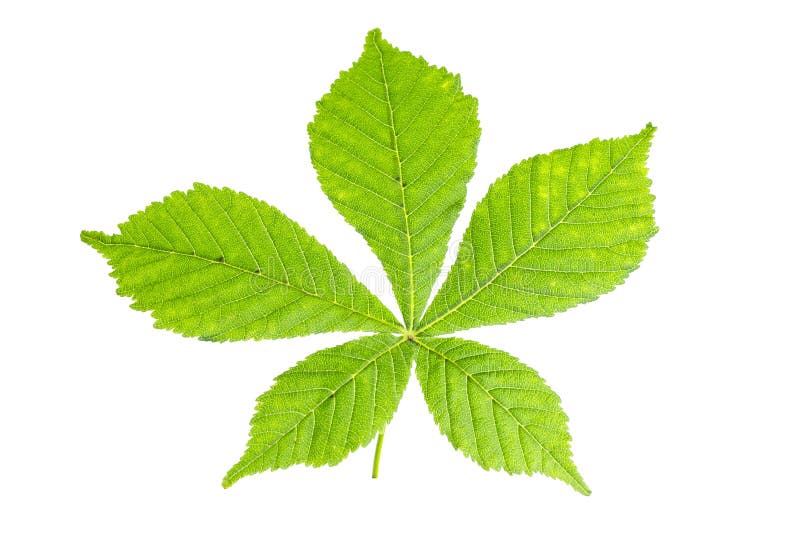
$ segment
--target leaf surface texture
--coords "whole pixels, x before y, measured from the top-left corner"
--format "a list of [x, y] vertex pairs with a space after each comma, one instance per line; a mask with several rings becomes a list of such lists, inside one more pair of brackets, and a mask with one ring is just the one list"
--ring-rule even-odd
[[649, 125], [639, 133], [618, 139], [598, 140], [527, 159], [512, 167], [507, 174], [495, 182], [475, 210], [460, 246], [458, 256], [441, 289], [432, 302], [418, 330], [428, 335], [448, 333], [479, 326], [505, 323], [532, 317], [548, 316], [594, 299], [621, 284], [632, 270], [636, 269], [645, 254], [647, 241], [656, 231], [653, 215], [653, 198], [645, 164], [655, 128]]
[[134, 297], [133, 309], [152, 311], [157, 327], [212, 341], [279, 338], [335, 331], [396, 331], [399, 327], [393, 316], [377, 298], [371, 294], [329, 250], [277, 209], [242, 193], [196, 184], [192, 191], [175, 193], [137, 213], [119, 227], [121, 233], [112, 235], [91, 231], [82, 232], [81, 238], [108, 258], [118, 282], [118, 294]]
[[223, 484], [226, 488], [244, 476], [263, 471], [289, 467], [294, 464], [335, 465], [357, 448], [367, 445], [391, 420], [409, 378], [411, 364], [417, 347], [398, 337], [384, 334], [359, 339], [312, 354], [293, 368], [279, 376], [270, 390], [258, 398], [256, 412], [251, 422], [250, 440], [242, 458], [226, 475]]
[[476, 342], [453, 338], [425, 338], [418, 341], [420, 348], [417, 358], [416, 372], [429, 408], [442, 432], [454, 446], [485, 469], [503, 470], [513, 474], [538, 472], [563, 481], [587, 496], [590, 491], [571, 460], [570, 439], [566, 424], [568, 419], [560, 406], [560, 399], [545, 383], [536, 372], [505, 352], [489, 348]]
[[317, 105], [317, 113], [309, 128], [311, 157], [323, 189], [339, 212], [362, 234], [385, 268], [406, 324], [410, 328], [421, 316], [441, 267], [452, 227], [466, 197], [466, 184], [473, 174], [480, 130], [477, 119], [477, 100], [463, 93], [459, 76], [429, 65], [425, 60], [394, 48], [375, 30], [368, 34], [362, 56], [349, 70], [343, 73]]

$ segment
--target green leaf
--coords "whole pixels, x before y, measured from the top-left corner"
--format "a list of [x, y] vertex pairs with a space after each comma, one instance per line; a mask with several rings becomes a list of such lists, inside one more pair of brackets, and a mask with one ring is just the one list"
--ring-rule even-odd
[[589, 495], [590, 491], [571, 460], [570, 439], [566, 424], [568, 419], [560, 406], [560, 399], [534, 371], [507, 353], [487, 347], [475, 342], [454, 338], [417, 338], [420, 348], [417, 357], [416, 372], [429, 408], [436, 422], [454, 447], [486, 469], [503, 470], [513, 474], [538, 472], [565, 482], [584, 495]]
[[215, 341], [290, 337], [330, 331], [396, 331], [400, 328], [390, 312], [321, 244], [277, 209], [242, 193], [197, 184], [188, 193], [175, 192], [161, 202], [154, 203], [119, 226], [120, 234], [112, 235], [91, 231], [83, 231], [80, 238], [108, 258], [118, 282], [118, 295], [134, 297], [133, 309], [152, 311], [156, 327]]
[[630, 272], [637, 268], [645, 254], [647, 240], [656, 233], [653, 215], [653, 198], [645, 164], [655, 128], [648, 124], [640, 133], [618, 139], [598, 140], [522, 161], [494, 183], [473, 214], [459, 249], [459, 255], [440, 291], [433, 300], [417, 331], [430, 335], [448, 333], [473, 327], [511, 322], [530, 317], [548, 316], [594, 299], [623, 282]]
[[311, 157], [324, 191], [344, 218], [361, 233], [384, 266], [408, 329], [420, 318], [430, 295], [431, 288], [440, 271], [453, 224], [464, 203], [467, 183], [473, 173], [479, 134], [476, 99], [463, 93], [459, 76], [429, 65], [424, 59], [399, 51], [382, 38], [379, 29], [368, 33], [362, 57], [347, 71], [343, 73], [317, 105], [317, 114], [309, 127]]
[[357, 339], [339, 346], [316, 352], [277, 378], [273, 387], [257, 399], [256, 413], [251, 422], [251, 438], [242, 459], [224, 477], [223, 486], [228, 487], [242, 477], [267, 470], [273, 470], [300, 464], [316, 466], [337, 464], [351, 452], [369, 443], [391, 421], [409, 377], [411, 364], [417, 348], [402, 338], [384, 334]]
[[276, 379], [275, 386], [259, 398], [246, 451], [222, 481], [225, 488], [244, 476], [297, 464], [334, 465], [379, 434], [372, 474], [377, 477], [384, 427], [390, 422], [408, 380], [412, 360], [434, 419], [454, 446], [483, 467], [515, 473], [541, 473], [563, 480], [584, 495], [590, 492], [571, 460], [570, 439], [559, 398], [534, 371], [508, 354], [471, 341], [432, 337], [474, 327], [550, 315], [596, 298], [617, 286], [640, 264], [655, 228], [646, 160], [655, 128], [648, 124], [640, 133], [619, 139], [597, 140], [522, 161], [493, 184], [473, 214], [454, 264], [437, 295], [425, 310], [475, 166], [478, 138], [477, 101], [462, 91], [460, 77], [392, 46], [375, 29], [368, 34], [362, 56], [331, 85], [309, 127], [310, 154], [324, 192], [347, 221], [362, 235], [384, 266], [403, 317], [403, 326], [327, 249], [277, 209], [241, 193], [199, 185], [187, 193], [177, 192], [129, 218], [115, 235], [84, 231], [80, 237], [110, 260], [120, 295], [134, 297], [133, 309], [151, 311], [158, 327], [207, 340], [267, 339], [336, 331], [368, 331], [378, 333], [315, 353]]

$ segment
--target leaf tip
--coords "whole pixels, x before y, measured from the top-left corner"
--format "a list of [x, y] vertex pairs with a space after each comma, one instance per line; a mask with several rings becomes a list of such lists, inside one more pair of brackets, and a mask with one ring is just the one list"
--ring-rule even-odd
[[102, 243], [102, 237], [105, 235], [101, 232], [95, 231], [82, 230], [80, 234], [80, 240], [85, 243], [97, 249]]
[[237, 464], [230, 469], [225, 475], [222, 480], [221, 484], [224, 489], [228, 489], [241, 478], [241, 473], [235, 469], [239, 466]]
[[[573, 463], [570, 469], [565, 470], [565, 473], [555, 475], [551, 474], [548, 475], [566, 482], [570, 487], [582, 495], [589, 496], [592, 494], [592, 490], [588, 486]], [[566, 474], [566, 476], [562, 475]]]
[[370, 43], [374, 41], [374, 40], [378, 40], [382, 39], [382, 32], [380, 28], [374, 28], [368, 32], [367, 37], [367, 42]]
[[570, 462], [570, 468], [566, 470], [567, 477], [558, 476], [562, 481], [567, 482], [568, 485], [582, 495], [586, 496], [590, 496], [592, 492], [575, 466], [575, 465]]

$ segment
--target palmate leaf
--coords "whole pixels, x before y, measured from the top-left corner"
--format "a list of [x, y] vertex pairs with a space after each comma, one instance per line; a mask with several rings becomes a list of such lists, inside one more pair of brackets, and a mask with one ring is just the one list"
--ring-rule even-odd
[[454, 338], [421, 338], [417, 342], [421, 348], [416, 359], [416, 372], [426, 400], [437, 424], [453, 445], [486, 469], [501, 469], [510, 473], [541, 473], [564, 481], [581, 493], [588, 495], [590, 491], [571, 460], [570, 439], [566, 424], [568, 418], [561, 409], [559, 397], [548, 387], [535, 371], [508, 354], [471, 341]]
[[392, 46], [375, 29], [368, 34], [363, 54], [317, 104], [317, 113], [309, 127], [311, 157], [324, 192], [349, 223], [362, 234], [386, 270], [402, 314], [403, 325], [326, 248], [276, 208], [241, 193], [196, 184], [192, 191], [175, 193], [129, 218], [117, 235], [83, 231], [80, 237], [110, 260], [120, 295], [134, 297], [134, 309], [151, 311], [157, 327], [212, 341], [278, 338], [336, 331], [365, 331], [377, 333], [313, 354], [277, 378], [273, 387], [259, 398], [246, 451], [223, 479], [225, 488], [247, 475], [296, 465], [334, 465], [379, 434], [373, 473], [376, 477], [383, 432], [396, 410], [415, 360], [417, 376], [434, 419], [453, 446], [485, 468], [515, 473], [541, 473], [564, 481], [585, 496], [590, 491], [572, 461], [567, 421], [559, 399], [536, 372], [505, 352], [462, 339], [433, 337], [469, 328], [552, 315], [612, 290], [637, 268], [656, 229], [645, 163], [655, 127], [620, 139], [600, 140], [524, 160], [495, 182], [473, 213], [452, 269], [426, 311], [425, 307], [442, 264], [453, 223], [463, 205], [480, 134], [476, 99], [463, 93], [459, 77]]
[[417, 347], [396, 336], [383, 334], [362, 338], [331, 348], [316, 352], [277, 378], [274, 386], [259, 398], [250, 433], [251, 437], [244, 455], [222, 481], [226, 488], [242, 477], [262, 471], [288, 467], [293, 464], [322, 465], [335, 465], [357, 448], [367, 445], [391, 420], [409, 378], [411, 363]]
[[279, 338], [335, 331], [397, 331], [398, 325], [392, 314], [321, 244], [277, 209], [242, 193], [196, 184], [192, 191], [175, 193], [137, 213], [120, 226], [120, 234], [112, 235], [91, 231], [83, 231], [80, 238], [108, 258], [118, 282], [118, 294], [134, 297], [133, 309], [153, 311], [157, 327], [212, 341]]
[[477, 100], [463, 93], [459, 76], [431, 66], [423, 59], [398, 50], [382, 38], [379, 29], [368, 34], [362, 55], [352, 68], [343, 73], [317, 105], [317, 114], [309, 127], [311, 157], [324, 191], [346, 220], [360, 232], [383, 264], [408, 329], [421, 317], [433, 284], [440, 271], [451, 230], [465, 199], [467, 181], [472, 177], [480, 131], [477, 119]]
[[432, 302], [416, 332], [430, 335], [443, 334], [478, 326], [504, 323], [531, 317], [548, 316], [594, 299], [623, 282], [630, 272], [637, 268], [645, 253], [647, 240], [656, 233], [653, 215], [653, 198], [645, 164], [655, 127], [648, 125], [640, 133], [617, 139], [600, 140], [524, 160], [495, 182], [474, 212], [459, 249], [459, 254], [441, 289]]

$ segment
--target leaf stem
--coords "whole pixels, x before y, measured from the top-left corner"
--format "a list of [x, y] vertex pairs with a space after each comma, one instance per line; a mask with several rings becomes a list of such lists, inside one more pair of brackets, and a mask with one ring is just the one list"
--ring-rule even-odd
[[379, 433], [376, 445], [374, 456], [372, 472], [372, 478], [374, 479], [378, 478], [380, 458], [384, 436], [384, 433]]

